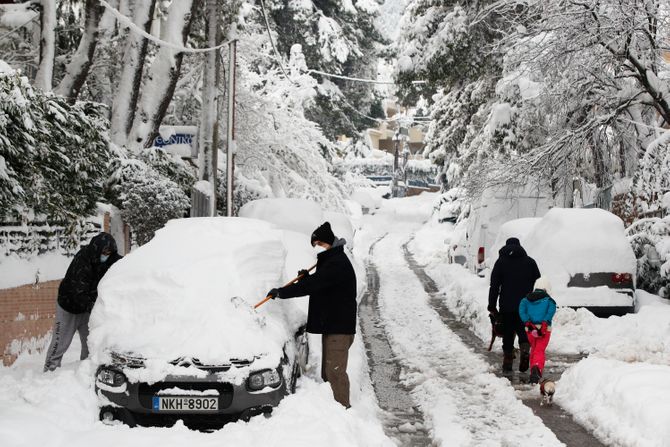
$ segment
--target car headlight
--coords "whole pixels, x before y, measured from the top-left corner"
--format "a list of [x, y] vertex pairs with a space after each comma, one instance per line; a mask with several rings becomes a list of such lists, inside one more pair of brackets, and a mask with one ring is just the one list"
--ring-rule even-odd
[[266, 387], [270, 387], [274, 388], [278, 387], [281, 383], [281, 378], [279, 372], [275, 369], [271, 370], [267, 370], [251, 373], [247, 381], [248, 386], [250, 390], [255, 391], [259, 391]]
[[115, 387], [120, 387], [126, 382], [126, 378], [124, 374], [118, 371], [108, 368], [102, 367], [98, 370], [97, 377], [97, 381], [108, 386]]

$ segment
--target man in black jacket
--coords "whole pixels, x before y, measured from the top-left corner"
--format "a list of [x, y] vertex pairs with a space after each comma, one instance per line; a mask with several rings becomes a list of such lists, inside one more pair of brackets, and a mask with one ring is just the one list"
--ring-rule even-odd
[[[521, 301], [528, 293], [532, 292], [535, 281], [541, 276], [536, 262], [528, 256], [517, 238], [509, 238], [499, 252], [499, 257], [495, 264], [491, 273], [488, 310], [496, 317], [499, 313], [503, 323], [503, 351], [504, 355], [502, 368], [504, 372], [511, 372], [512, 368], [514, 355], [513, 351], [515, 335], [519, 337], [519, 345], [521, 356], [519, 367], [519, 371], [524, 372], [528, 370], [530, 346], [526, 337], [524, 325], [519, 316], [519, 305]], [[497, 304], [498, 298], [500, 298], [498, 311]]]
[[326, 222], [315, 230], [311, 237], [311, 242], [317, 253], [317, 268], [315, 273], [311, 275], [306, 271], [298, 272], [302, 277], [300, 281], [290, 286], [272, 290], [267, 294], [273, 298], [278, 297], [283, 299], [309, 295], [307, 331], [314, 334], [322, 334], [322, 364], [321, 373], [323, 380], [330, 383], [335, 399], [346, 408], [350, 407], [349, 391], [350, 385], [347, 373], [348, 351], [353, 342], [356, 329], [357, 292], [355, 271], [344, 250], [345, 240], [336, 238], [332, 231], [330, 224]]
[[110, 234], [103, 232], [93, 237], [89, 244], [82, 247], [75, 256], [59, 286], [56, 310], [56, 316], [51, 343], [48, 349], [44, 367], [44, 371], [56, 370], [61, 364], [62, 358], [70, 345], [75, 333], [78, 332], [81, 340], [81, 360], [88, 357], [87, 339], [88, 335], [88, 324], [90, 313], [97, 298], [97, 290], [98, 284], [109, 268], [122, 257], [117, 252], [116, 243]]

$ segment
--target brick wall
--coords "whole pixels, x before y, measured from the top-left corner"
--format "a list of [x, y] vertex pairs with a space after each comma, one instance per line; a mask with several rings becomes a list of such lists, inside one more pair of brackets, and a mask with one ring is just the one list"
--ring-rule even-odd
[[57, 291], [60, 280], [39, 283], [35, 285], [28, 285], [7, 289], [0, 289], [0, 349], [2, 349], [2, 363], [7, 366], [13, 363], [16, 358], [16, 348], [30, 344], [32, 340], [45, 336], [53, 326], [55, 314]]

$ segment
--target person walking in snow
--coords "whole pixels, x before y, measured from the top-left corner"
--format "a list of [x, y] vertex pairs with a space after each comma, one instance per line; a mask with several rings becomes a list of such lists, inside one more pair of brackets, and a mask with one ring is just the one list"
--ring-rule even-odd
[[110, 234], [102, 232], [92, 238], [89, 244], [82, 247], [76, 254], [59, 286], [56, 310], [56, 316], [50, 345], [48, 349], [44, 366], [44, 371], [52, 371], [61, 366], [62, 358], [70, 345], [75, 333], [78, 332], [81, 340], [81, 350], [80, 359], [83, 360], [88, 357], [88, 324], [90, 313], [97, 298], [97, 290], [98, 284], [110, 267], [121, 258], [117, 251], [116, 243]]
[[519, 364], [519, 372], [525, 372], [529, 369], [530, 347], [527, 338], [524, 325], [519, 315], [519, 304], [523, 297], [533, 290], [534, 283], [541, 276], [536, 262], [526, 252], [520, 244], [519, 239], [513, 237], [506, 240], [505, 246], [500, 249], [498, 259], [495, 263], [491, 273], [490, 282], [488, 311], [495, 317], [499, 317], [503, 326], [503, 359], [502, 368], [503, 372], [511, 372], [513, 367], [514, 351], [514, 339], [518, 336], [521, 356]]
[[311, 236], [311, 243], [317, 254], [317, 264], [315, 273], [310, 275], [307, 271], [301, 270], [298, 275], [303, 277], [296, 283], [285, 287], [272, 289], [268, 294], [271, 298], [285, 299], [309, 295], [307, 331], [314, 334], [322, 334], [322, 359], [321, 376], [324, 381], [330, 383], [336, 401], [350, 409], [350, 385], [347, 373], [348, 351], [353, 342], [356, 329], [357, 292], [355, 271], [344, 250], [346, 240], [336, 238], [329, 223], [326, 222], [315, 230]]
[[534, 384], [538, 383], [542, 377], [545, 363], [545, 352], [551, 336], [552, 326], [552, 319], [556, 311], [556, 303], [550, 295], [551, 291], [549, 280], [544, 277], [540, 277], [535, 283], [534, 290], [521, 300], [519, 307], [519, 315], [525, 326], [530, 347], [530, 363], [531, 369], [530, 378], [530, 382]]

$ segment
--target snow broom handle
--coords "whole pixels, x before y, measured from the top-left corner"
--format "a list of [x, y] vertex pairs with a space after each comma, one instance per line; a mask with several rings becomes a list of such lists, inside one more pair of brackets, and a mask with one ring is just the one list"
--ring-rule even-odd
[[[261, 301], [254, 305], [254, 309], [258, 308], [260, 306], [271, 299], [271, 296], [268, 295]], [[299, 275], [296, 277], [282, 287], [286, 287], [295, 283], [304, 277], [302, 276], [304, 275]], [[316, 264], [315, 264], [306, 270], [310, 273], [315, 267], [316, 269]]]

